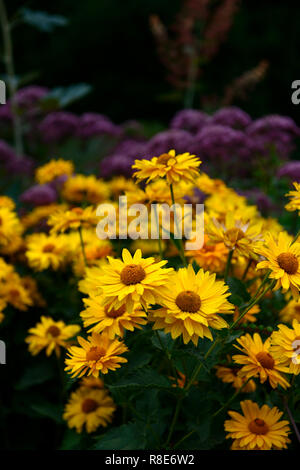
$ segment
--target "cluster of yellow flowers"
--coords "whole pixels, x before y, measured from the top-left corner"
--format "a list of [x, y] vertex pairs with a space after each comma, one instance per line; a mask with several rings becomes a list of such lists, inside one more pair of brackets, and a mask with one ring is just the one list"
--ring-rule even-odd
[[[73, 163], [62, 160], [53, 161], [37, 169], [36, 180], [43, 185], [64, 175], [59, 203], [39, 207], [19, 219], [11, 199], [0, 197], [0, 255], [19, 259], [35, 271], [71, 269], [83, 298], [84, 309], [80, 315], [89, 337], [76, 336], [81, 328], [42, 315], [40, 322], [30, 330], [26, 341], [33, 356], [45, 348], [47, 356], [54, 352], [59, 356], [61, 348], [67, 348], [66, 371], [74, 377], [85, 377], [66, 405], [64, 416], [70, 426], [81, 432], [85, 424], [88, 433], [110, 422], [115, 406], [99, 375], [104, 375], [121, 367], [128, 360], [122, 355], [128, 351], [124, 333], [150, 325], [155, 330], [162, 330], [176, 340], [179, 336], [185, 345], [191, 342], [197, 347], [200, 337], [212, 340], [212, 350], [216, 342], [214, 330], [233, 329], [246, 323], [254, 323], [260, 314], [259, 300], [280, 288], [288, 303], [279, 314], [281, 321], [291, 325], [279, 324], [277, 329], [264, 342], [258, 332], [252, 336], [248, 333], [237, 338], [235, 346], [238, 352], [216, 367], [216, 374], [224, 383], [231, 383], [236, 390], [249, 393], [256, 390], [255, 378], [262, 383], [269, 382], [271, 387], [287, 389], [291, 385], [286, 374], [298, 375], [300, 371], [300, 355], [296, 353], [300, 332], [300, 242], [285, 231], [275, 219], [262, 217], [257, 208], [220, 180], [213, 179], [199, 170], [201, 162], [196, 156], [186, 153], [178, 155], [172, 150], [150, 160], [136, 160], [134, 167], [137, 182], [147, 182], [139, 188], [133, 180], [117, 177], [107, 182], [92, 176], [74, 175]], [[184, 204], [187, 195], [192, 202], [195, 188], [207, 195], [205, 203], [205, 236], [203, 248], [192, 251], [185, 250], [184, 239], [175, 245], [172, 240], [135, 240], [117, 256], [112, 241], [98, 239], [95, 229], [98, 219], [95, 212], [97, 203], [114, 202], [118, 196], [125, 194], [129, 203], [170, 203]], [[285, 449], [289, 441], [289, 422], [280, 420], [282, 413], [276, 409], [247, 400], [240, 403], [244, 415], [230, 411], [231, 420], [225, 421], [225, 429], [233, 440], [232, 449]], [[32, 278], [22, 278], [6, 260], [0, 258], [0, 301], [1, 313], [9, 303], [19, 310], [25, 310], [32, 304], [46, 307]], [[229, 301], [230, 291], [226, 281], [230, 275], [246, 281], [250, 300], [246, 305], [236, 306]], [[295, 184], [295, 191], [290, 192], [287, 210], [300, 211], [300, 185]], [[197, 373], [188, 379], [179, 371], [180, 382], [176, 384], [186, 390], [196, 383]], [[177, 270], [166, 266], [169, 260], [180, 255], [183, 266]]]

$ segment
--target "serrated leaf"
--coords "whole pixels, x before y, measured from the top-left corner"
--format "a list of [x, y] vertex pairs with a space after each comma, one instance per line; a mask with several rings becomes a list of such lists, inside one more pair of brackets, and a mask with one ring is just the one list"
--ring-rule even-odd
[[140, 427], [135, 423], [129, 423], [116, 428], [114, 428], [107, 432], [99, 438], [97, 438], [97, 442], [93, 448], [95, 450], [137, 450], [145, 448], [145, 443], [141, 435], [140, 431]]
[[61, 15], [54, 15], [47, 12], [41, 11], [36, 11], [26, 8], [21, 9], [22, 20], [26, 23], [37, 28], [38, 29], [43, 32], [51, 32], [57, 27], [65, 27], [68, 23], [68, 19]]

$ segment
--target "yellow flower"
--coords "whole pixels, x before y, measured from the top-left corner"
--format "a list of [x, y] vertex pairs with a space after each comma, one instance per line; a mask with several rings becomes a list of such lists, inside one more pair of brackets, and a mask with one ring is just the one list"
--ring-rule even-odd
[[92, 297], [84, 300], [83, 299], [86, 309], [80, 313], [83, 320], [84, 327], [86, 328], [93, 325], [87, 332], [94, 332], [99, 333], [103, 332], [107, 333], [110, 339], [114, 339], [115, 336], [124, 337], [124, 330], [133, 331], [135, 327], [141, 329], [141, 325], [145, 325], [147, 322], [147, 316], [144, 311], [136, 307], [131, 313], [127, 312], [125, 303], [119, 309], [109, 308], [109, 304], [104, 307], [101, 297]]
[[202, 248], [198, 250], [186, 251], [185, 254], [186, 256], [191, 258], [191, 261], [195, 261], [199, 266], [205, 270], [216, 273], [224, 271], [228, 255], [228, 248], [226, 248], [223, 242], [215, 243], [211, 242], [208, 237], [209, 236], [205, 235], [204, 244]]
[[[247, 380], [246, 378], [243, 378], [238, 375], [240, 368], [236, 367], [216, 366], [216, 376], [221, 379], [225, 383], [230, 383], [238, 391]], [[251, 380], [244, 385], [241, 391], [243, 393], [250, 393], [256, 391], [256, 386], [255, 381]]]
[[269, 380], [271, 387], [276, 388], [279, 384], [285, 389], [289, 387], [289, 383], [287, 381], [281, 374], [281, 372], [288, 372], [287, 368], [282, 366], [276, 358], [271, 355], [270, 350], [271, 341], [269, 337], [263, 344], [260, 334], [255, 333], [252, 339], [249, 333], [237, 339], [237, 343], [241, 346], [233, 345], [244, 354], [234, 355], [233, 360], [238, 364], [243, 365], [238, 374], [241, 377], [248, 379], [252, 377], [259, 377], [261, 384]]
[[87, 294], [91, 296], [99, 294], [101, 289], [99, 287], [99, 276], [103, 274], [101, 266], [94, 266], [92, 267], [87, 267], [85, 270], [85, 275], [84, 279], [80, 280], [78, 284], [78, 288], [81, 293]]
[[[172, 381], [173, 382], [172, 387], [184, 388], [186, 384], [186, 380], [187, 380], [186, 376], [178, 370], [176, 370], [176, 377], [169, 377]], [[196, 385], [199, 383], [197, 381], [193, 381], [193, 384]]]
[[10, 209], [6, 207], [0, 207], [0, 244], [5, 246], [9, 244], [15, 237], [21, 235], [23, 231], [23, 228], [15, 212]]
[[271, 336], [271, 352], [274, 358], [280, 362], [280, 364], [289, 368], [289, 373], [297, 375], [300, 373], [300, 322], [294, 319], [292, 325], [292, 329], [282, 324], [278, 325], [278, 331], [274, 331]]
[[89, 206], [84, 209], [77, 207], [66, 211], [60, 210], [50, 215], [48, 221], [48, 225], [52, 226], [51, 233], [54, 234], [61, 232], [65, 232], [69, 228], [73, 229], [77, 229], [80, 227], [88, 227], [97, 225], [98, 219], [96, 216], [94, 207]]
[[152, 257], [146, 258], [142, 258], [141, 250], [136, 250], [133, 258], [127, 249], [123, 249], [122, 256], [123, 261], [108, 257], [109, 264], [102, 267], [102, 273], [99, 277], [99, 287], [101, 287], [105, 305], [109, 304], [109, 308], [119, 309], [124, 303], [128, 312], [132, 312], [135, 302], [140, 304], [145, 308], [150, 304], [155, 304], [160, 290], [161, 286], [165, 284], [172, 269], [168, 268], [164, 269], [161, 268], [168, 262], [164, 260], [156, 263]]
[[[244, 323], [248, 323], [256, 322], [257, 320], [256, 316], [254, 316], [260, 312], [260, 308], [259, 305], [254, 305], [242, 318], [239, 323], [243, 324]], [[240, 314], [239, 308], [237, 307], [235, 307], [235, 309], [233, 317], [233, 321], [235, 321], [239, 318]]]
[[295, 319], [299, 321], [300, 321], [300, 301], [292, 300], [290, 300], [287, 304], [279, 313], [279, 314], [281, 321], [292, 324], [292, 321]]
[[285, 196], [287, 196], [291, 199], [290, 202], [284, 207], [289, 211], [296, 211], [296, 210], [300, 211], [300, 183], [295, 182], [293, 183], [295, 190], [296, 191], [291, 191]]
[[256, 251], [267, 259], [257, 264], [257, 269], [271, 269], [270, 278], [275, 279], [277, 280], [274, 290], [282, 288], [284, 293], [290, 288], [292, 293], [295, 298], [299, 298], [300, 278], [300, 243], [292, 243], [288, 234], [280, 232], [277, 243], [271, 234], [267, 234], [265, 245], [261, 247]]
[[242, 219], [247, 221], [248, 220], [254, 221], [259, 215], [257, 207], [252, 205], [248, 205], [245, 197], [238, 194], [231, 188], [225, 188], [221, 191], [217, 191], [213, 192], [210, 196], [206, 198], [205, 203], [205, 211], [209, 214], [210, 218], [214, 217], [220, 222], [224, 222], [227, 214], [231, 214], [232, 218], [236, 220]]
[[8, 274], [6, 278], [0, 282], [0, 297], [4, 299], [5, 302], [10, 304], [15, 308], [22, 311], [26, 311], [33, 303], [28, 290], [24, 288], [21, 277], [17, 273], [13, 272]]
[[199, 175], [195, 181], [195, 186], [203, 192], [207, 194], [221, 193], [228, 190], [228, 189], [223, 181], [219, 179], [213, 179], [209, 177], [206, 173], [201, 172], [201, 174]]
[[76, 325], [67, 325], [62, 321], [55, 321], [50, 317], [42, 316], [39, 323], [38, 323], [27, 332], [30, 334], [24, 341], [29, 344], [29, 352], [34, 356], [38, 354], [42, 349], [46, 349], [46, 355], [50, 356], [54, 350], [56, 355], [60, 357], [60, 347], [66, 348], [70, 345], [70, 341], [80, 330], [80, 326]]
[[223, 242], [229, 250], [235, 250], [237, 255], [257, 258], [255, 251], [260, 245], [262, 241], [261, 228], [261, 223], [240, 220], [236, 220], [233, 213], [227, 213], [225, 223], [221, 223], [214, 218], [210, 219], [206, 225], [206, 231], [212, 242]]
[[62, 192], [62, 197], [68, 201], [76, 203], [87, 202], [91, 204], [97, 204], [104, 201], [108, 199], [110, 195], [109, 187], [105, 182], [99, 179], [92, 175], [88, 176], [82, 175], [76, 175], [69, 178], [64, 184]]
[[154, 157], [150, 160], [142, 159], [144, 160], [135, 160], [135, 164], [131, 167], [138, 170], [134, 174], [135, 177], [140, 180], [147, 179], [147, 183], [152, 180], [166, 177], [168, 184], [178, 183], [181, 180], [186, 182], [190, 181], [194, 181], [195, 177], [197, 177], [199, 173], [198, 167], [200, 166], [201, 162], [195, 155], [190, 155], [188, 152], [176, 155], [175, 149], [163, 154], [158, 157]]
[[61, 159], [56, 160], [52, 160], [48, 163], [40, 167], [36, 170], [36, 174], [35, 176], [38, 183], [41, 184], [48, 183], [61, 176], [66, 175], [66, 176], [71, 175], [74, 171], [74, 167], [73, 162]]
[[34, 305], [38, 307], [45, 307], [46, 303], [44, 299], [38, 290], [37, 282], [30, 276], [25, 276], [20, 279], [22, 285], [28, 293]]
[[83, 388], [81, 387], [72, 393], [67, 404], [66, 404], [63, 416], [64, 420], [66, 420], [69, 428], [75, 428], [78, 433], [81, 433], [85, 426], [87, 433], [92, 433], [100, 426], [106, 427], [112, 420], [112, 416], [116, 408], [116, 406], [106, 390]]
[[118, 197], [123, 194], [127, 191], [131, 191], [137, 189], [136, 185], [133, 181], [132, 179], [127, 179], [123, 176], [117, 176], [112, 178], [109, 182], [109, 187], [111, 192], [115, 198], [119, 198]]
[[7, 196], [0, 196], [0, 207], [6, 207], [11, 210], [14, 210], [16, 206], [14, 200]]
[[67, 252], [67, 246], [64, 237], [51, 235], [49, 236], [43, 233], [35, 234], [28, 237], [28, 241], [26, 255], [30, 267], [37, 271], [42, 271], [51, 268], [54, 270], [58, 270], [64, 263]]
[[59, 210], [63, 210], [63, 211], [67, 210], [67, 205], [51, 204], [49, 205], [35, 207], [30, 213], [28, 213], [21, 218], [21, 221], [25, 228], [27, 229], [38, 225], [42, 227], [45, 226], [48, 218], [51, 214]]
[[91, 377], [83, 377], [80, 382], [80, 386], [81, 388], [98, 389], [103, 389], [104, 387], [104, 382], [102, 379], [93, 377], [94, 376], [89, 376]]
[[65, 370], [70, 373], [74, 377], [78, 376], [81, 377], [85, 374], [98, 377], [100, 372], [104, 374], [108, 373], [108, 370], [115, 370], [121, 367], [120, 363], [125, 363], [128, 361], [124, 357], [120, 357], [120, 355], [129, 350], [128, 349], [124, 342], [116, 339], [110, 340], [106, 333], [98, 334], [94, 333], [86, 340], [81, 337], [76, 337], [80, 346], [71, 346], [68, 351], [68, 357], [66, 360], [66, 366]]
[[243, 415], [234, 411], [229, 411], [230, 420], [226, 420], [224, 424], [225, 430], [228, 434], [226, 438], [234, 439], [234, 444], [232, 448], [235, 450], [260, 450], [285, 449], [290, 441], [288, 435], [290, 432], [289, 422], [285, 420], [280, 420], [283, 414], [277, 407], [269, 408], [269, 405], [263, 405], [261, 408], [255, 403], [250, 400], [246, 400], [240, 403], [243, 413]]
[[199, 337], [206, 337], [212, 340], [213, 338], [209, 328], [221, 329], [228, 327], [227, 323], [218, 313], [232, 313], [233, 306], [226, 300], [229, 295], [228, 288], [223, 281], [216, 281], [216, 276], [200, 269], [196, 275], [191, 264], [187, 268], [183, 268], [171, 276], [167, 285], [160, 292], [160, 303], [163, 308], [151, 311], [150, 320], [155, 322], [153, 328], [158, 329], [163, 328], [166, 333], [171, 333], [173, 340], [182, 334], [185, 345], [191, 340], [197, 345]]

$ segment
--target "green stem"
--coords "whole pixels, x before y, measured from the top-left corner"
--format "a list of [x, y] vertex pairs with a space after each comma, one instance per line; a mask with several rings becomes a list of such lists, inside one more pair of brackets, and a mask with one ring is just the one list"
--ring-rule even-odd
[[83, 239], [82, 233], [82, 229], [80, 225], [78, 228], [78, 229], [80, 240], [82, 253], [85, 265], [86, 266], [88, 266], [85, 250]]
[[170, 427], [169, 433], [165, 444], [163, 447], [166, 448], [168, 448], [170, 442], [172, 437], [177, 420], [181, 407], [184, 396], [183, 394], [178, 400], [176, 406], [172, 421]]
[[251, 265], [253, 260], [251, 259], [250, 258], [246, 267], [242, 277], [242, 281], [245, 280]]
[[235, 392], [225, 404], [215, 412], [212, 416], [213, 418], [217, 416], [219, 414], [230, 405], [230, 404], [242, 390], [248, 383], [251, 379], [252, 378], [248, 378], [247, 381], [244, 382], [240, 388], [235, 391]]
[[0, 0], [0, 20], [1, 24], [4, 48], [4, 60], [6, 72], [8, 79], [8, 84], [9, 92], [11, 100], [11, 108], [13, 120], [14, 136], [15, 147], [16, 155], [19, 156], [23, 154], [22, 130], [22, 126], [20, 117], [17, 111], [16, 106], [15, 96], [17, 89], [13, 56], [13, 48], [11, 34], [11, 27], [7, 17], [7, 13], [4, 0]]
[[230, 267], [231, 267], [231, 263], [233, 255], [233, 250], [230, 250], [228, 254], [228, 256], [225, 270], [224, 279], [226, 283], [228, 278]]

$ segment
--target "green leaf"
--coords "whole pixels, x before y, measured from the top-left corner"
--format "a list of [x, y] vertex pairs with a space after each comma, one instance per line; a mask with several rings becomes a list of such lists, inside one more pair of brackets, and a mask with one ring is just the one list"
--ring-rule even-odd
[[151, 339], [152, 344], [158, 349], [161, 350], [165, 350], [169, 351], [173, 348], [174, 342], [170, 334], [167, 334], [162, 331], [160, 331], [156, 330], [156, 333]]
[[55, 15], [42, 11], [34, 11], [30, 9], [26, 8], [21, 9], [22, 20], [26, 23], [37, 28], [40, 31], [49, 33], [53, 31], [57, 27], [63, 27], [68, 24], [68, 20], [66, 17], [59, 15]]
[[116, 390], [135, 389], [143, 389], [152, 388], [165, 389], [171, 387], [170, 381], [165, 377], [149, 367], [146, 367], [142, 369], [135, 370], [135, 372], [129, 374], [125, 377], [119, 378], [117, 382], [109, 385], [108, 386], [112, 391]]
[[43, 109], [52, 109], [63, 108], [82, 98], [92, 91], [92, 86], [86, 83], [80, 83], [64, 87], [59, 87], [55, 88], [48, 93], [41, 101], [41, 105]]
[[18, 383], [15, 385], [16, 390], [24, 390], [30, 387], [41, 384], [52, 379], [55, 375], [54, 369], [50, 366], [49, 362], [45, 363], [46, 362], [38, 362], [40, 363], [33, 364], [27, 369], [25, 371]]
[[137, 423], [129, 423], [116, 428], [112, 429], [101, 436], [93, 448], [95, 450], [137, 450], [145, 448], [145, 441], [141, 437], [140, 428]]
[[71, 429], [67, 429], [64, 435], [61, 446], [60, 445], [60, 450], [77, 450], [81, 448], [82, 435]]
[[227, 281], [230, 291], [232, 295], [230, 298], [229, 296], [229, 301], [231, 301], [231, 297], [236, 296], [242, 299], [244, 303], [248, 302], [251, 298], [244, 284], [241, 280], [238, 279], [233, 277], [229, 277]]
[[62, 423], [63, 422], [62, 417], [63, 410], [61, 406], [52, 404], [52, 403], [44, 401], [43, 402], [41, 401], [42, 402], [30, 404], [30, 408], [40, 416], [52, 419], [53, 420], [58, 423]]

